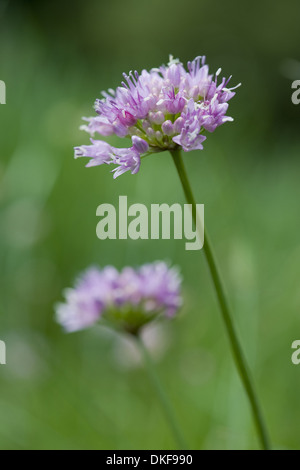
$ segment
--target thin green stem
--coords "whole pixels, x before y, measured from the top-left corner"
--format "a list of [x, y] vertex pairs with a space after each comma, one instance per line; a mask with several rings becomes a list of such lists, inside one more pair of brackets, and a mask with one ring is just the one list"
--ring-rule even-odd
[[[249, 371], [233, 322], [228, 302], [226, 296], [224, 287], [216, 262], [208, 235], [205, 229], [204, 244], [203, 249], [208, 265], [218, 300], [228, 335], [232, 351], [241, 380], [243, 384], [251, 406], [254, 420], [262, 447], [265, 451], [270, 449], [269, 439], [257, 396]], [[171, 152], [187, 201], [193, 208], [193, 219], [196, 220], [196, 204], [183, 162], [181, 154], [179, 150]]]
[[183, 450], [187, 450], [188, 448], [180, 428], [178, 424], [169, 400], [159, 378], [149, 353], [141, 338], [137, 335], [136, 337], [137, 343], [142, 354], [147, 370], [150, 379], [155, 390], [167, 420], [173, 433], [175, 439], [177, 443], [178, 449]]

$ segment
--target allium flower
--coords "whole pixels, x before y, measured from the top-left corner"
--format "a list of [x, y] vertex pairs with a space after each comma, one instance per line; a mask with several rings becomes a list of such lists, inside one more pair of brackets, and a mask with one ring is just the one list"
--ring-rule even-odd
[[57, 321], [69, 332], [80, 330], [88, 327], [94, 324], [101, 318], [132, 333], [136, 333], [144, 325], [161, 314], [172, 318], [182, 304], [180, 291], [181, 279], [175, 268], [169, 268], [164, 262], [157, 262], [145, 265], [136, 270], [128, 267], [119, 272], [114, 268], [109, 266], [101, 270], [97, 268], [91, 268], [79, 279], [74, 289], [65, 290], [66, 303], [57, 305], [56, 309]]
[[113, 170], [114, 178], [130, 170], [133, 175], [139, 171], [141, 158], [155, 152], [181, 148], [186, 152], [197, 149], [203, 149], [202, 143], [206, 139], [205, 132], [213, 132], [218, 126], [233, 119], [226, 115], [228, 107], [228, 101], [235, 95], [234, 88], [228, 88], [229, 79], [223, 78], [218, 85], [218, 79], [221, 69], [214, 75], [209, 74], [209, 69], [205, 62], [205, 57], [198, 57], [193, 61], [188, 63], [188, 72], [178, 60], [171, 57], [168, 65], [148, 71], [143, 70], [141, 74], [130, 72], [128, 76], [124, 73], [125, 82], [115, 90], [110, 89], [108, 93], [102, 92], [103, 98], [96, 101], [95, 107], [98, 117], [84, 118], [88, 124], [80, 127], [92, 135], [97, 133], [103, 136], [109, 136], [114, 134], [120, 137], [131, 137], [133, 146], [129, 148], [116, 148], [103, 141], [91, 139], [91, 145], [85, 145], [75, 148], [75, 157], [87, 157], [92, 158], [87, 166], [94, 166], [113, 163], [119, 166]]

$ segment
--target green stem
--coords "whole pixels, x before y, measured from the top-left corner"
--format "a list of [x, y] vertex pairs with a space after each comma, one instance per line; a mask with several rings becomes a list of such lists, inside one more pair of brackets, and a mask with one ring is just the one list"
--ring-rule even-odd
[[150, 379], [159, 399], [167, 420], [173, 433], [175, 439], [180, 450], [187, 450], [188, 448], [179, 426], [175, 417], [174, 412], [171, 406], [168, 398], [159, 378], [149, 353], [141, 338], [137, 335], [136, 337], [137, 343], [142, 354], [147, 370]]
[[[270, 447], [268, 435], [258, 400], [248, 368], [232, 319], [224, 288], [211, 246], [209, 238], [205, 229], [204, 244], [203, 249], [208, 265], [224, 321], [227, 331], [232, 351], [241, 380], [243, 384], [251, 406], [254, 420], [263, 450], [269, 450]], [[193, 219], [196, 220], [196, 204], [183, 162], [180, 150], [171, 152], [187, 201], [193, 208]]]

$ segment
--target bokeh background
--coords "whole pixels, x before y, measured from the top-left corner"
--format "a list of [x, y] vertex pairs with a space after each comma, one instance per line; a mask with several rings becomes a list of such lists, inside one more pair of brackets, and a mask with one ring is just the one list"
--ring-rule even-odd
[[0, 1], [0, 79], [7, 83], [7, 105], [0, 105], [0, 337], [7, 345], [7, 366], [0, 366], [0, 449], [173, 449], [175, 444], [133, 345], [100, 327], [66, 336], [54, 320], [54, 304], [62, 299], [62, 289], [72, 285], [77, 274], [91, 264], [137, 265], [158, 259], [169, 260], [180, 267], [184, 278], [184, 308], [178, 318], [147, 333], [148, 344], [190, 446], [194, 449], [241, 449], [258, 447], [249, 407], [235, 369], [202, 252], [185, 252], [183, 241], [99, 241], [96, 236], [96, 207], [104, 202], [117, 204], [119, 195], [127, 195], [130, 203], [185, 202], [170, 155], [166, 153], [145, 160], [138, 176], [125, 175], [114, 181], [107, 168], [84, 169], [84, 161], [73, 161], [73, 146], [88, 142], [88, 136], [79, 129], [82, 116], [93, 115], [93, 102], [103, 89], [118, 86], [124, 70], [150, 68], [167, 62], [170, 53], [184, 62], [204, 53], [213, 72], [221, 67], [225, 76], [233, 75], [232, 84], [243, 83], [229, 107], [235, 122], [220, 127], [205, 143], [205, 150], [184, 155], [199, 204], [204, 202], [206, 220], [226, 283], [234, 315], [262, 402], [275, 448], [300, 448], [299, 368], [291, 363], [291, 343], [300, 337], [300, 300], [299, 277], [300, 253], [299, 185], [300, 153], [299, 127], [300, 107], [291, 103], [291, 82], [300, 78], [299, 51], [299, 1], [288, 0], [284, 3], [265, 0], [250, 2], [205, 0], [125, 1]]

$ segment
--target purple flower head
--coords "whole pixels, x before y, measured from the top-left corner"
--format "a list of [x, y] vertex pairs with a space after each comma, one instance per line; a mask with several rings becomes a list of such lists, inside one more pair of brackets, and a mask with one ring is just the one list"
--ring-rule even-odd
[[103, 136], [109, 136], [113, 134], [120, 137], [131, 137], [133, 146], [129, 148], [115, 148], [100, 140], [92, 140], [92, 146], [75, 147], [75, 157], [84, 156], [92, 159], [87, 166], [94, 166], [113, 163], [118, 166], [113, 170], [115, 178], [129, 170], [133, 175], [139, 171], [141, 158], [152, 153], [167, 150], [175, 150], [181, 147], [186, 152], [203, 148], [202, 142], [206, 139], [205, 132], [212, 132], [223, 123], [234, 120], [226, 115], [228, 108], [228, 101], [235, 95], [234, 88], [228, 88], [229, 79], [224, 78], [218, 84], [219, 69], [215, 75], [209, 74], [209, 67], [205, 63], [205, 57], [198, 57], [188, 64], [187, 71], [178, 59], [174, 59], [171, 55], [168, 65], [148, 71], [143, 70], [141, 74], [132, 71], [128, 75], [124, 74], [124, 82], [114, 91], [102, 92], [103, 98], [96, 101], [95, 108], [97, 116], [83, 119], [89, 123], [81, 127], [93, 136], [97, 133]]
[[168, 267], [164, 262], [155, 262], [136, 269], [128, 267], [119, 272], [114, 267], [107, 267], [103, 269], [91, 268], [79, 279], [74, 288], [65, 290], [65, 303], [57, 305], [56, 310], [57, 321], [62, 325], [67, 332], [77, 331], [93, 325], [101, 318], [129, 332], [136, 334], [141, 327], [161, 314], [171, 318], [175, 315], [182, 303], [181, 294], [181, 279], [176, 269]]

